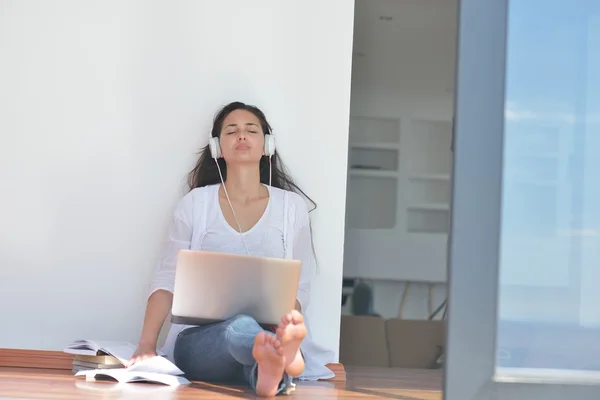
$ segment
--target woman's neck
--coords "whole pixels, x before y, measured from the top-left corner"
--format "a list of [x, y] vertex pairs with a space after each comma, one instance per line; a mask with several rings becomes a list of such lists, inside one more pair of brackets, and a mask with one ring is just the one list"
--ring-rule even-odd
[[240, 202], [248, 202], [264, 196], [265, 187], [260, 182], [260, 175], [259, 168], [249, 168], [245, 166], [236, 167], [232, 166], [228, 166], [227, 171], [227, 177], [225, 184], [228, 193], [231, 199]]

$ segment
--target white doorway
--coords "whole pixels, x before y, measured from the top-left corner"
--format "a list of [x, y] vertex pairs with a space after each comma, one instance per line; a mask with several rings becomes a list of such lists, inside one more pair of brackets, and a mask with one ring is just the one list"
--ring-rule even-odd
[[[450, 208], [455, 65], [456, 57], [457, 0], [356, 0], [349, 144], [349, 161], [344, 264], [344, 294], [340, 356], [342, 362], [376, 366], [424, 367], [436, 364], [444, 338], [444, 307], [447, 294], [447, 255]], [[353, 345], [363, 324], [377, 328], [363, 330], [373, 335], [371, 355], [364, 354]], [[415, 331], [399, 340], [390, 339], [395, 332]], [[407, 349], [415, 350], [417, 340], [425, 337], [421, 350], [407, 354]], [[370, 306], [359, 305], [370, 290], [372, 298]], [[370, 313], [371, 319], [360, 318]]]

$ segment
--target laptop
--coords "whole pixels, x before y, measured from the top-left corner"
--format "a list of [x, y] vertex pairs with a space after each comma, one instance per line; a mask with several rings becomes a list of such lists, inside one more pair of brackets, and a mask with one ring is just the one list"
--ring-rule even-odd
[[262, 327], [271, 327], [277, 325], [283, 316], [295, 307], [295, 303], [302, 263], [298, 260], [262, 257], [190, 250], [179, 250], [177, 259], [171, 322], [176, 324], [195, 325], [203, 325], [226, 320], [238, 315], [247, 315], [253, 317]]

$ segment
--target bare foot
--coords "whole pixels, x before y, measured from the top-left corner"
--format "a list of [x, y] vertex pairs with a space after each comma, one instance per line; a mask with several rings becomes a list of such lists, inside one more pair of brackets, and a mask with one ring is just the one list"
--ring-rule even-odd
[[255, 338], [252, 354], [258, 365], [258, 374], [256, 388], [256, 392], [258, 396], [270, 397], [275, 396], [279, 387], [283, 374], [285, 365], [285, 361], [281, 344], [277, 338], [264, 332], [259, 332]]
[[276, 330], [276, 336], [283, 348], [283, 354], [285, 358], [285, 372], [289, 375], [294, 377], [300, 375], [304, 370], [305, 365], [304, 360], [300, 351], [300, 344], [307, 334], [307, 330], [303, 320], [302, 314], [296, 310], [292, 310], [291, 312], [282, 317], [281, 321]]

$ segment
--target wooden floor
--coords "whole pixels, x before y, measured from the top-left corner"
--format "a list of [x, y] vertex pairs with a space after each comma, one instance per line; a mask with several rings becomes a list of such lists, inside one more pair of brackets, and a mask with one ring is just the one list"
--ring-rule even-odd
[[[50, 370], [19, 368], [0, 368], [0, 400], [16, 398], [25, 399], [111, 399], [134, 400], [225, 399], [255, 398], [252, 392], [245, 388], [194, 382], [191, 386], [181, 387], [175, 390], [161, 385], [136, 383], [119, 385], [111, 382], [86, 382], [84, 378], [75, 378], [69, 370]], [[346, 366], [347, 382], [300, 382], [289, 398], [295, 399], [390, 399], [413, 400], [441, 400], [442, 374], [441, 370], [411, 370], [372, 368]]]

